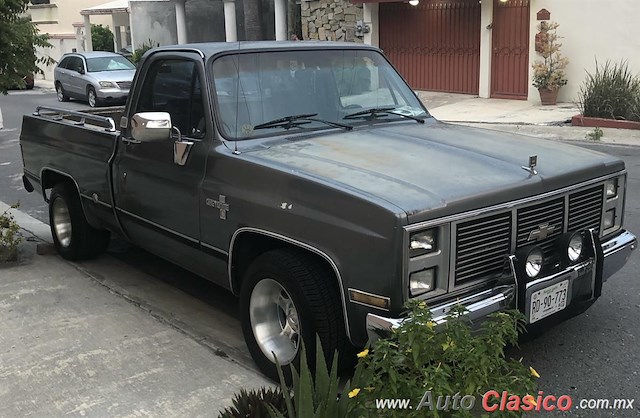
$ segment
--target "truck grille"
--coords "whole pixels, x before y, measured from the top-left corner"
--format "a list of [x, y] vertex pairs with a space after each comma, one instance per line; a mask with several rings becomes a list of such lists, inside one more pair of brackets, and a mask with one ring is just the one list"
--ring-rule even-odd
[[455, 265], [456, 283], [462, 283], [474, 280], [478, 278], [499, 274], [503, 271], [505, 258], [509, 252], [511, 244], [511, 213], [509, 212], [458, 224], [456, 232], [456, 254]]
[[131, 86], [132, 82], [130, 81], [118, 81], [116, 83], [120, 89], [127, 90], [129, 90]]
[[599, 234], [601, 221], [603, 200], [603, 185], [599, 186], [571, 194], [569, 198], [569, 206], [568, 229], [570, 231], [585, 230], [593, 227]]
[[[552, 200], [499, 214], [488, 216], [457, 224], [455, 240], [455, 265], [454, 272], [456, 285], [480, 279], [488, 279], [503, 272], [505, 267], [505, 260], [512, 250], [511, 241], [512, 227], [516, 228], [515, 249], [532, 244], [539, 245], [547, 257], [554, 254], [556, 239], [566, 231], [580, 231], [592, 228], [599, 232], [601, 223], [604, 185], [598, 186], [572, 193], [568, 197], [568, 208], [566, 195]], [[516, 216], [516, 222], [511, 218], [514, 212]], [[548, 261], [552, 263], [555, 257], [549, 257]], [[536, 237], [543, 230], [542, 236]]]
[[[542, 248], [544, 254], [547, 255], [552, 252], [556, 238], [564, 232], [564, 211], [565, 213], [564, 196], [555, 200], [524, 208], [518, 210], [517, 214], [518, 223], [517, 248], [535, 243]], [[549, 232], [546, 238], [529, 240], [531, 233], [539, 228], [542, 224], [546, 226], [554, 231]]]

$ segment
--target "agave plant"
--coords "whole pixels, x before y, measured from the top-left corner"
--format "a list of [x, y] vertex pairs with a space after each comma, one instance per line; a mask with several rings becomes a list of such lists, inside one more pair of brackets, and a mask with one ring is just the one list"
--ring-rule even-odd
[[267, 388], [263, 387], [258, 390], [247, 391], [243, 389], [237, 394], [233, 400], [233, 406], [224, 410], [219, 416], [219, 418], [270, 418], [270, 413], [269, 408], [273, 408], [278, 411], [282, 411], [282, 417], [288, 417], [284, 396], [280, 388]]

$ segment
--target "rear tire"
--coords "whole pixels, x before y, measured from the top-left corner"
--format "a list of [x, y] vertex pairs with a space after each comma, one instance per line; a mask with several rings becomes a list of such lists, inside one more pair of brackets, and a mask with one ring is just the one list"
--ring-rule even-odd
[[58, 101], [61, 102], [68, 102], [69, 100], [69, 96], [67, 96], [60, 82], [56, 82], [55, 87]]
[[108, 246], [110, 238], [110, 231], [93, 228], [87, 221], [82, 208], [79, 195], [70, 183], [58, 183], [53, 189], [50, 196], [49, 209], [50, 225], [55, 247], [59, 254], [65, 259], [74, 261], [95, 258], [105, 251]]
[[251, 355], [261, 371], [271, 379], [278, 381], [278, 374], [273, 354], [277, 357], [288, 380], [292, 374], [290, 368], [292, 364], [299, 370], [303, 340], [305, 345], [308, 363], [312, 369], [315, 362], [316, 334], [320, 340], [329, 366], [336, 350], [342, 350], [346, 340], [342, 311], [339, 295], [334, 286], [335, 276], [322, 261], [301, 251], [282, 249], [276, 249], [268, 252], [258, 257], [250, 266], [243, 281], [240, 298], [241, 318], [244, 337]]

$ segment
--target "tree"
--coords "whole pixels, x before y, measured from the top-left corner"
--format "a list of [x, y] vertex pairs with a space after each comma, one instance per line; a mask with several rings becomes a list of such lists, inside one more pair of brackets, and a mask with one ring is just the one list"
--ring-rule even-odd
[[0, 93], [6, 94], [9, 88], [24, 85], [23, 77], [29, 74], [42, 73], [38, 65], [48, 65], [54, 62], [49, 56], [37, 56], [35, 48], [49, 48], [48, 35], [40, 34], [37, 28], [24, 14], [27, 9], [28, 0], [0, 0]]
[[96, 51], [103, 51], [114, 52], [114, 35], [110, 30], [108, 26], [104, 28], [100, 23], [99, 25], [93, 24], [91, 26], [91, 31], [93, 50]]

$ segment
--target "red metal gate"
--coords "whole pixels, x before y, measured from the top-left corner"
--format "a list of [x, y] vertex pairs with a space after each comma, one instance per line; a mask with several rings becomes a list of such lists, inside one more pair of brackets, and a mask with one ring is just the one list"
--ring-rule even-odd
[[528, 94], [529, 36], [529, 0], [509, 0], [505, 2], [494, 0], [493, 41], [491, 87], [491, 96], [499, 98], [526, 99]]
[[480, 27], [481, 8], [478, 0], [423, 0], [417, 7], [404, 3], [381, 3], [379, 8], [380, 30], [380, 46], [391, 61], [414, 89], [477, 94], [479, 87]]

